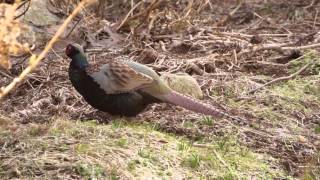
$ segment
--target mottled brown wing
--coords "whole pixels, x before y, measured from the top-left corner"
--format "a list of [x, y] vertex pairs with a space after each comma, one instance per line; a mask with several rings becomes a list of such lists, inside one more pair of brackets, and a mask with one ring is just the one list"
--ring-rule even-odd
[[109, 64], [110, 72], [114, 78], [114, 82], [113, 82], [116, 87], [117, 91], [123, 91], [121, 92], [131, 91], [149, 85], [154, 82], [153, 78], [149, 76], [136, 71], [127, 65], [123, 63], [114, 61], [110, 61]]

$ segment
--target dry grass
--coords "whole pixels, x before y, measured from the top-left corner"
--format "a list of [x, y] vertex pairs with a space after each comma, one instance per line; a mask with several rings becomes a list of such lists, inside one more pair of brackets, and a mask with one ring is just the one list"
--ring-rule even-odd
[[279, 177], [284, 177], [284, 173], [277, 169], [272, 169], [276, 161], [270, 157], [259, 155], [238, 144], [233, 137], [225, 137], [225, 139], [217, 139], [216, 142], [193, 146], [188, 140], [164, 133], [159, 132], [147, 125], [138, 125], [134, 123], [128, 123], [120, 119], [116, 120], [109, 125], [99, 125], [92, 121], [85, 122], [65, 120], [58, 118], [44, 124], [30, 124], [22, 126], [15, 123], [11, 120], [0, 118], [0, 143], [1, 147], [0, 154], [0, 178], [40, 179], [44, 178], [53, 179], [105, 178], [117, 179], [150, 178], [194, 178], [198, 177], [209, 178], [220, 178]]

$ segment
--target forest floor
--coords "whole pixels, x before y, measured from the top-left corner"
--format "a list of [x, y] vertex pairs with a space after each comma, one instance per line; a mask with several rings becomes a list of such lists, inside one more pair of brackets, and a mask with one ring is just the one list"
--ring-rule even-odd
[[[61, 40], [36, 71], [30, 74], [26, 82], [8, 96], [0, 103], [0, 178], [59, 178], [64, 179], [95, 178], [127, 179], [148, 177], [179, 178], [196, 178], [239, 179], [243, 178], [320, 179], [320, 31], [320, 19], [318, 12], [320, 5], [318, 1], [212, 1], [156, 1], [140, 3], [128, 18], [124, 18], [131, 8], [130, 3], [114, 3], [111, 9], [104, 8], [102, 1], [99, 6], [83, 11], [77, 19], [82, 19], [70, 35]], [[202, 116], [172, 105], [160, 104], [150, 106], [146, 111], [135, 118], [119, 119], [97, 111], [90, 107], [72, 87], [67, 76], [68, 60], [63, 53], [65, 45], [69, 42], [85, 42], [90, 61], [98, 62], [105, 59], [131, 59], [148, 65], [161, 74], [183, 72], [190, 74], [198, 81], [204, 94], [204, 102], [209, 103], [235, 116], [243, 117], [247, 122], [234, 122], [227, 119], [218, 119]], [[11, 71], [0, 70], [0, 85], [7, 84], [25, 67], [24, 57], [14, 59]], [[63, 18], [72, 8], [63, 1], [51, 1], [50, 10]], [[39, 32], [47, 32], [36, 45], [38, 53], [59, 25], [36, 27]], [[92, 16], [92, 11], [96, 12], [98, 16]]]

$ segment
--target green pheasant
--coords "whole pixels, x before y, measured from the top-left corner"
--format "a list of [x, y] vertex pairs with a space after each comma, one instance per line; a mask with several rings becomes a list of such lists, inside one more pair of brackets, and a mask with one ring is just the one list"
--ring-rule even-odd
[[200, 100], [181, 94], [173, 90], [163, 82], [155, 71], [144, 65], [136, 62], [128, 61], [111, 61], [99, 67], [95, 66], [89, 64], [83, 49], [79, 44], [69, 44], [66, 48], [66, 54], [71, 60], [69, 68], [69, 78], [72, 84], [75, 88], [91, 106], [101, 111], [107, 112], [112, 115], [131, 116], [135, 116], [143, 111], [149, 104], [158, 103], [168, 103], [180, 106], [192, 111], [206, 115], [210, 115], [214, 117], [226, 117], [234, 119], [237, 119], [217, 109], [210, 105], [202, 103]]

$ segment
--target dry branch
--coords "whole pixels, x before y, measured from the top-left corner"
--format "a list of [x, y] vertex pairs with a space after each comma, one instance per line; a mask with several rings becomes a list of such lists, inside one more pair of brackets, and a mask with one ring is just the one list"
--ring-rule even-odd
[[117, 31], [119, 30], [131, 21], [136, 19], [139, 18], [146, 18], [150, 16], [151, 11], [158, 7], [158, 5], [163, 1], [161, 0], [153, 0], [148, 7], [146, 7], [144, 11], [139, 12], [136, 14], [132, 16], [130, 16], [133, 12], [143, 1], [141, 1], [131, 8], [131, 9], [124, 18], [124, 19], [119, 22], [118, 22], [112, 27]]
[[117, 32], [127, 21], [130, 15], [132, 15], [133, 11], [143, 2], [141, 0], [140, 2], [133, 6], [130, 11], [129, 11], [125, 17], [121, 22], [120, 25], [116, 28]]
[[222, 26], [226, 24], [240, 8], [243, 4], [244, 2], [242, 0], [238, 0], [238, 4], [237, 7], [234, 8], [228, 15], [223, 18], [222, 19], [222, 20], [217, 23], [216, 22], [216, 26]]
[[39, 56], [34, 55], [30, 58], [29, 63], [30, 61], [29, 66], [25, 69], [23, 71], [19, 76], [19, 77], [13, 79], [13, 80], [10, 84], [5, 87], [0, 88], [0, 99], [4, 97], [6, 95], [20, 83], [24, 80], [29, 73], [36, 68], [41, 61], [45, 57], [52, 47], [54, 43], [58, 40], [59, 36], [63, 33], [67, 26], [71, 21], [80, 11], [85, 6], [94, 2], [94, 0], [83, 0], [85, 1], [81, 1], [78, 5], [73, 11], [59, 28], [58, 30], [46, 46], [44, 50], [41, 52]]
[[284, 51], [293, 50], [300, 50], [311, 49], [318, 48], [320, 47], [320, 43], [313, 44], [302, 46], [290, 46], [294, 43], [284, 43], [280, 44], [265, 44], [257, 46], [252, 46], [252, 48], [245, 50], [239, 53], [238, 52], [238, 56], [240, 56], [244, 54], [252, 52], [254, 53], [259, 51], [268, 50], [274, 50], [282, 52]]
[[263, 85], [248, 92], [247, 94], [252, 94], [261, 89], [267, 86], [280, 82], [289, 80], [294, 78], [298, 75], [300, 74], [308, 68], [311, 64], [312, 63], [308, 63], [299, 70], [296, 72], [288, 76], [277, 78], [264, 84]]
[[29, 9], [31, 4], [31, 0], [25, 0], [27, 1], [22, 1], [24, 2], [20, 4], [17, 9], [19, 9], [25, 5], [27, 2], [28, 4], [26, 8], [25, 8], [23, 12], [16, 16], [14, 19], [17, 19], [24, 15]]

